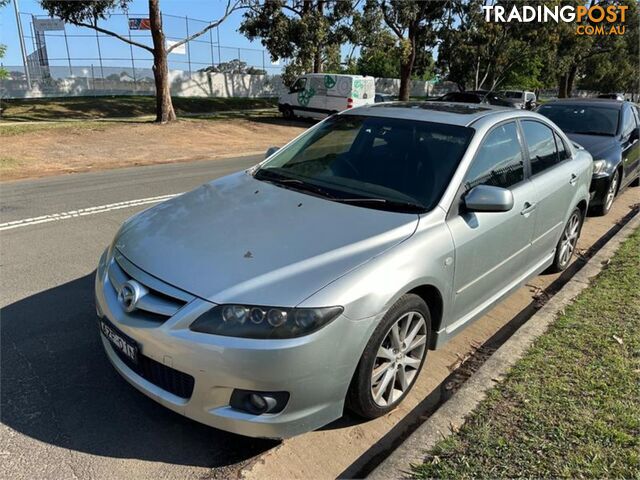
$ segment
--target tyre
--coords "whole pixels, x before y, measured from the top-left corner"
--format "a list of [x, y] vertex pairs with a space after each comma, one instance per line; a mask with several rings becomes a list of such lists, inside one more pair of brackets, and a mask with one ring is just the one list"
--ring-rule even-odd
[[291, 107], [285, 106], [282, 111], [283, 117], [286, 119], [293, 119], [294, 117], [293, 109]]
[[630, 185], [632, 187], [636, 187], [640, 186], [640, 174], [636, 179], [631, 182]]
[[552, 273], [560, 272], [566, 269], [569, 265], [575, 251], [580, 234], [583, 221], [583, 216], [582, 212], [579, 208], [575, 208], [569, 218], [556, 247], [554, 260], [548, 271]]
[[408, 294], [402, 297], [391, 307], [373, 333], [362, 355], [351, 383], [347, 397], [348, 408], [357, 414], [368, 419], [379, 417], [394, 409], [410, 391], [416, 380], [425, 360], [431, 335], [431, 319], [428, 306], [418, 295]]
[[609, 212], [612, 206], [614, 200], [617, 193], [620, 179], [620, 175], [619, 171], [616, 171], [613, 176], [610, 183], [609, 188], [606, 193], [604, 198], [602, 204], [595, 208], [596, 215], [604, 216]]

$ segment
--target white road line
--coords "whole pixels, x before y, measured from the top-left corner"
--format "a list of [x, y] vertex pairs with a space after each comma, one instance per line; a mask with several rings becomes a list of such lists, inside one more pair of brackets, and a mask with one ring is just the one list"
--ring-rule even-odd
[[86, 208], [59, 213], [1, 223], [0, 224], [0, 231], [29, 226], [39, 224], [64, 220], [101, 213], [126, 208], [161, 202], [182, 194], [178, 193], [133, 200]]

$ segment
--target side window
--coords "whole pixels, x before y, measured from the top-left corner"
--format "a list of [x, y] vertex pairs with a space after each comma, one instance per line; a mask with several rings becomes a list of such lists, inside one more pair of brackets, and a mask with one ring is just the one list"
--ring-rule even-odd
[[306, 78], [299, 78], [294, 84], [291, 88], [291, 93], [299, 92], [304, 90], [305, 88], [306, 82]]
[[524, 164], [519, 139], [518, 141], [516, 123], [509, 123], [497, 127], [486, 136], [465, 178], [465, 186], [467, 191], [478, 185], [488, 185], [508, 188], [524, 180]]
[[558, 153], [558, 160], [561, 162], [569, 158], [570, 158], [570, 152], [562, 140], [555, 131], [554, 133], [555, 141], [556, 142], [556, 146]]
[[623, 121], [622, 136], [625, 140], [632, 132], [636, 125], [635, 120], [631, 108], [627, 108], [623, 110]]
[[554, 166], [559, 162], [558, 154], [553, 131], [547, 126], [535, 121], [523, 121], [522, 124], [524, 136], [527, 145], [531, 162], [532, 176]]

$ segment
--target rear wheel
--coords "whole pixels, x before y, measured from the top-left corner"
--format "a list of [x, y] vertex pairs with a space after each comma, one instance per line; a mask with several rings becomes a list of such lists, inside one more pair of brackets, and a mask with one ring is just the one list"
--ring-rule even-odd
[[347, 401], [350, 409], [364, 418], [376, 418], [394, 409], [410, 391], [416, 380], [426, 357], [431, 333], [431, 320], [428, 307], [421, 298], [413, 294], [407, 294], [402, 297], [389, 310], [375, 330], [364, 351], [349, 389]]
[[635, 180], [630, 183], [630, 186], [635, 187], [636, 187], [640, 186], [640, 174]]
[[284, 106], [282, 110], [283, 117], [286, 119], [293, 119], [294, 117], [293, 109], [291, 107], [287, 106]]
[[556, 251], [553, 264], [549, 268], [549, 272], [560, 272], [566, 269], [569, 265], [575, 251], [580, 234], [583, 218], [581, 210], [577, 207], [572, 213], [565, 227], [556, 247]]

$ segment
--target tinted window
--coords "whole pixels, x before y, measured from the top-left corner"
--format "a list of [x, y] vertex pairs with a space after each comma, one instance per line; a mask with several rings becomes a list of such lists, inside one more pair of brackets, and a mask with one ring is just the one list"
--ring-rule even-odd
[[426, 209], [433, 208], [445, 190], [466, 149], [473, 132], [470, 128], [445, 124], [388, 118], [351, 115], [339, 115], [328, 119], [317, 127], [310, 130], [287, 147], [279, 151], [255, 173], [256, 178], [339, 201], [377, 208], [393, 208], [383, 201], [396, 202], [410, 202]]
[[636, 123], [630, 107], [623, 110], [623, 120], [622, 137], [626, 137], [631, 134], [631, 133], [636, 126]]
[[556, 140], [556, 146], [558, 153], [558, 160], [561, 161], [565, 160], [569, 158], [570, 158], [570, 152], [560, 137], [554, 132], [555, 142]]
[[618, 127], [619, 109], [610, 107], [586, 105], [558, 105], [550, 104], [541, 106], [537, 111], [551, 120], [566, 133], [601, 135], [608, 135], [612, 136], [616, 134]]
[[557, 164], [559, 160], [553, 131], [548, 127], [538, 122], [528, 121], [523, 121], [522, 124], [524, 138], [528, 148], [531, 164], [532, 174], [534, 175], [543, 171]]
[[457, 92], [446, 94], [443, 98], [443, 100], [455, 102], [472, 103], [481, 103], [481, 99], [478, 95], [469, 93]]
[[510, 123], [500, 126], [491, 131], [484, 140], [476, 155], [475, 159], [466, 176], [465, 185], [467, 190], [479, 185], [488, 185], [508, 188], [518, 183], [524, 179], [524, 164], [516, 127], [515, 123]]

